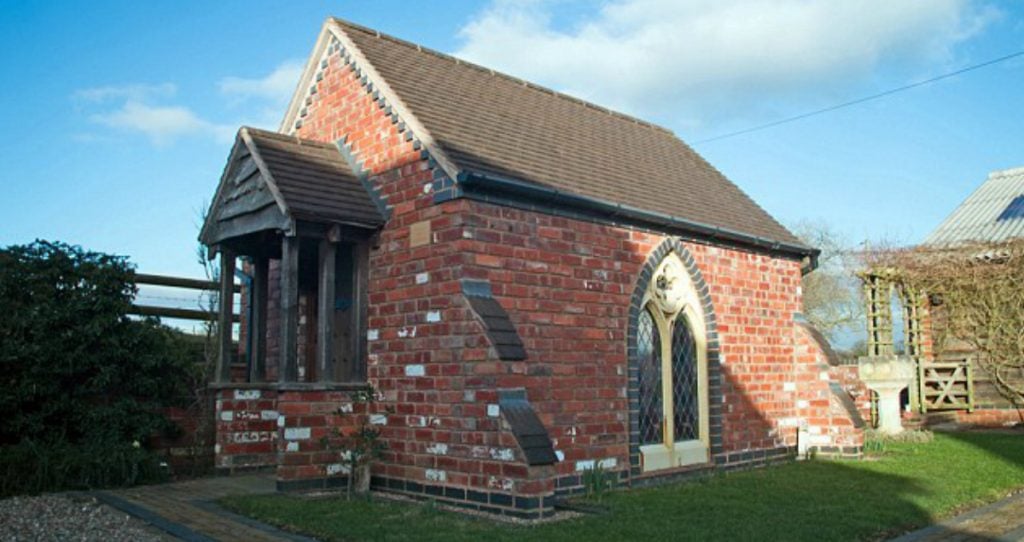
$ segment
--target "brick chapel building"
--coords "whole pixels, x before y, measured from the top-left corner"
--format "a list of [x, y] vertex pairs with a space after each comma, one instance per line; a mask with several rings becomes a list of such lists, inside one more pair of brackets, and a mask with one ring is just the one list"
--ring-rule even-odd
[[[713, 167], [666, 129], [331, 17], [324, 25], [278, 134], [244, 127], [239, 132], [200, 239], [221, 257], [222, 277], [233, 277], [238, 256], [253, 279], [243, 295], [244, 366], [232, 366], [231, 334], [225, 334], [217, 377], [217, 467], [226, 470], [274, 468], [281, 490], [337, 487], [349, 475], [342, 460], [321, 441], [365, 424], [379, 428], [387, 449], [372, 466], [372, 487], [512, 515], [537, 518], [550, 512], [557, 497], [581, 489], [583, 474], [597, 466], [629, 486], [793, 457], [800, 450], [859, 455], [862, 437], [852, 414], [831, 390], [823, 349], [799, 319], [802, 274], [814, 268], [817, 250], [802, 243]], [[231, 294], [221, 306], [221, 325], [230, 325]], [[360, 400], [369, 383], [377, 400]]]

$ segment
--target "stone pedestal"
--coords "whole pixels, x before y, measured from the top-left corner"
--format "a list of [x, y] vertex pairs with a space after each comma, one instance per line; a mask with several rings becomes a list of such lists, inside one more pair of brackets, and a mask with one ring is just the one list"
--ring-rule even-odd
[[878, 430], [887, 434], [897, 434], [903, 431], [900, 409], [900, 392], [912, 383], [916, 370], [915, 363], [911, 357], [898, 355], [860, 357], [858, 361], [859, 375], [861, 381], [871, 390], [878, 394]]

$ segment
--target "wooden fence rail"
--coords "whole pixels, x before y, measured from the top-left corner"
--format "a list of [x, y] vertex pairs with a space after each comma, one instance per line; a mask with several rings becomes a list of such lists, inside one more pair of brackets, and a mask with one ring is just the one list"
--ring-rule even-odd
[[[166, 286], [198, 290], [210, 290], [215, 291], [219, 289], [219, 283], [207, 280], [151, 274], [136, 273], [135, 277], [138, 284]], [[240, 285], [235, 285], [235, 293], [242, 291]]]
[[[129, 313], [140, 316], [151, 316], [199, 321], [215, 321], [218, 313], [214, 310], [207, 311], [199, 309], [133, 304]], [[218, 282], [182, 277], [136, 273], [135, 278], [138, 285], [160, 286], [202, 291], [217, 291], [220, 286]], [[240, 322], [240, 315], [236, 314], [232, 318], [235, 323]], [[241, 286], [236, 284], [233, 291], [237, 293], [241, 291]]]

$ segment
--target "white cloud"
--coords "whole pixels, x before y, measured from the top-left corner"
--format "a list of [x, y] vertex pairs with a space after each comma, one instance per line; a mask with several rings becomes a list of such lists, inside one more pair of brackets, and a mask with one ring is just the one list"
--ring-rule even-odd
[[98, 103], [114, 100], [145, 100], [157, 97], [172, 97], [177, 91], [177, 86], [171, 83], [155, 84], [135, 84], [120, 86], [106, 86], [77, 90], [73, 96], [76, 100]]
[[219, 81], [218, 86], [221, 93], [236, 99], [243, 100], [250, 98], [266, 100], [274, 104], [283, 106], [289, 100], [297, 85], [304, 67], [304, 62], [299, 60], [290, 60], [280, 64], [271, 72], [264, 77], [258, 78], [225, 77]]
[[698, 123], [742, 109], [757, 108], [760, 101], [823, 88], [867, 76], [888, 60], [914, 70], [926, 63], [951, 61], [954, 46], [976, 34], [994, 17], [994, 10], [958, 0], [870, 0], [854, 2], [787, 0], [620, 0], [604, 4], [596, 14], [567, 29], [555, 28], [550, 1], [517, 2], [508, 0], [496, 2], [460, 30], [464, 43], [455, 55], [618, 109], [687, 124]]
[[[243, 120], [225, 124], [205, 118], [186, 105], [161, 103], [176, 97], [177, 86], [171, 83], [95, 87], [76, 91], [72, 96], [79, 104], [92, 109], [103, 107], [108, 110], [91, 113], [88, 118], [94, 123], [128, 133], [143, 134], [155, 145], [166, 146], [184, 137], [208, 137], [222, 143], [232, 141], [238, 126], [245, 125], [274, 128], [283, 113], [283, 108], [295, 88], [303, 67], [302, 62], [288, 61], [280, 64], [264, 77], [252, 79], [236, 77], [225, 77], [216, 84], [220, 94], [213, 94], [217, 101], [224, 101], [225, 97], [234, 104], [245, 103], [246, 113]], [[101, 141], [100, 137], [94, 133], [79, 140]]]
[[212, 137], [221, 142], [230, 141], [235, 131], [232, 126], [217, 124], [201, 118], [190, 109], [182, 106], [156, 106], [129, 99], [120, 108], [110, 112], [93, 114], [90, 119], [95, 122], [113, 128], [125, 131], [140, 133], [148, 137], [155, 145], [167, 145], [182, 137], [199, 135]]

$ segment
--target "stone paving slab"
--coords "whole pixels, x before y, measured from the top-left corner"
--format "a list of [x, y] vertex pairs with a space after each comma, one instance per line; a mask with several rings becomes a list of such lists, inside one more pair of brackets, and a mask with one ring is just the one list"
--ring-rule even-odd
[[99, 500], [122, 511], [137, 517], [178, 538], [190, 542], [233, 541], [258, 542], [316, 542], [310, 538], [290, 533], [228, 511], [216, 504], [215, 500], [231, 495], [250, 495], [274, 493], [277, 486], [272, 475], [256, 474], [241, 476], [210, 478], [177, 483], [143, 486], [120, 490], [97, 491], [93, 493]]
[[965, 513], [950, 519], [894, 539], [889, 542], [1019, 542], [1024, 541], [1024, 493], [1019, 493], [1000, 501]]

